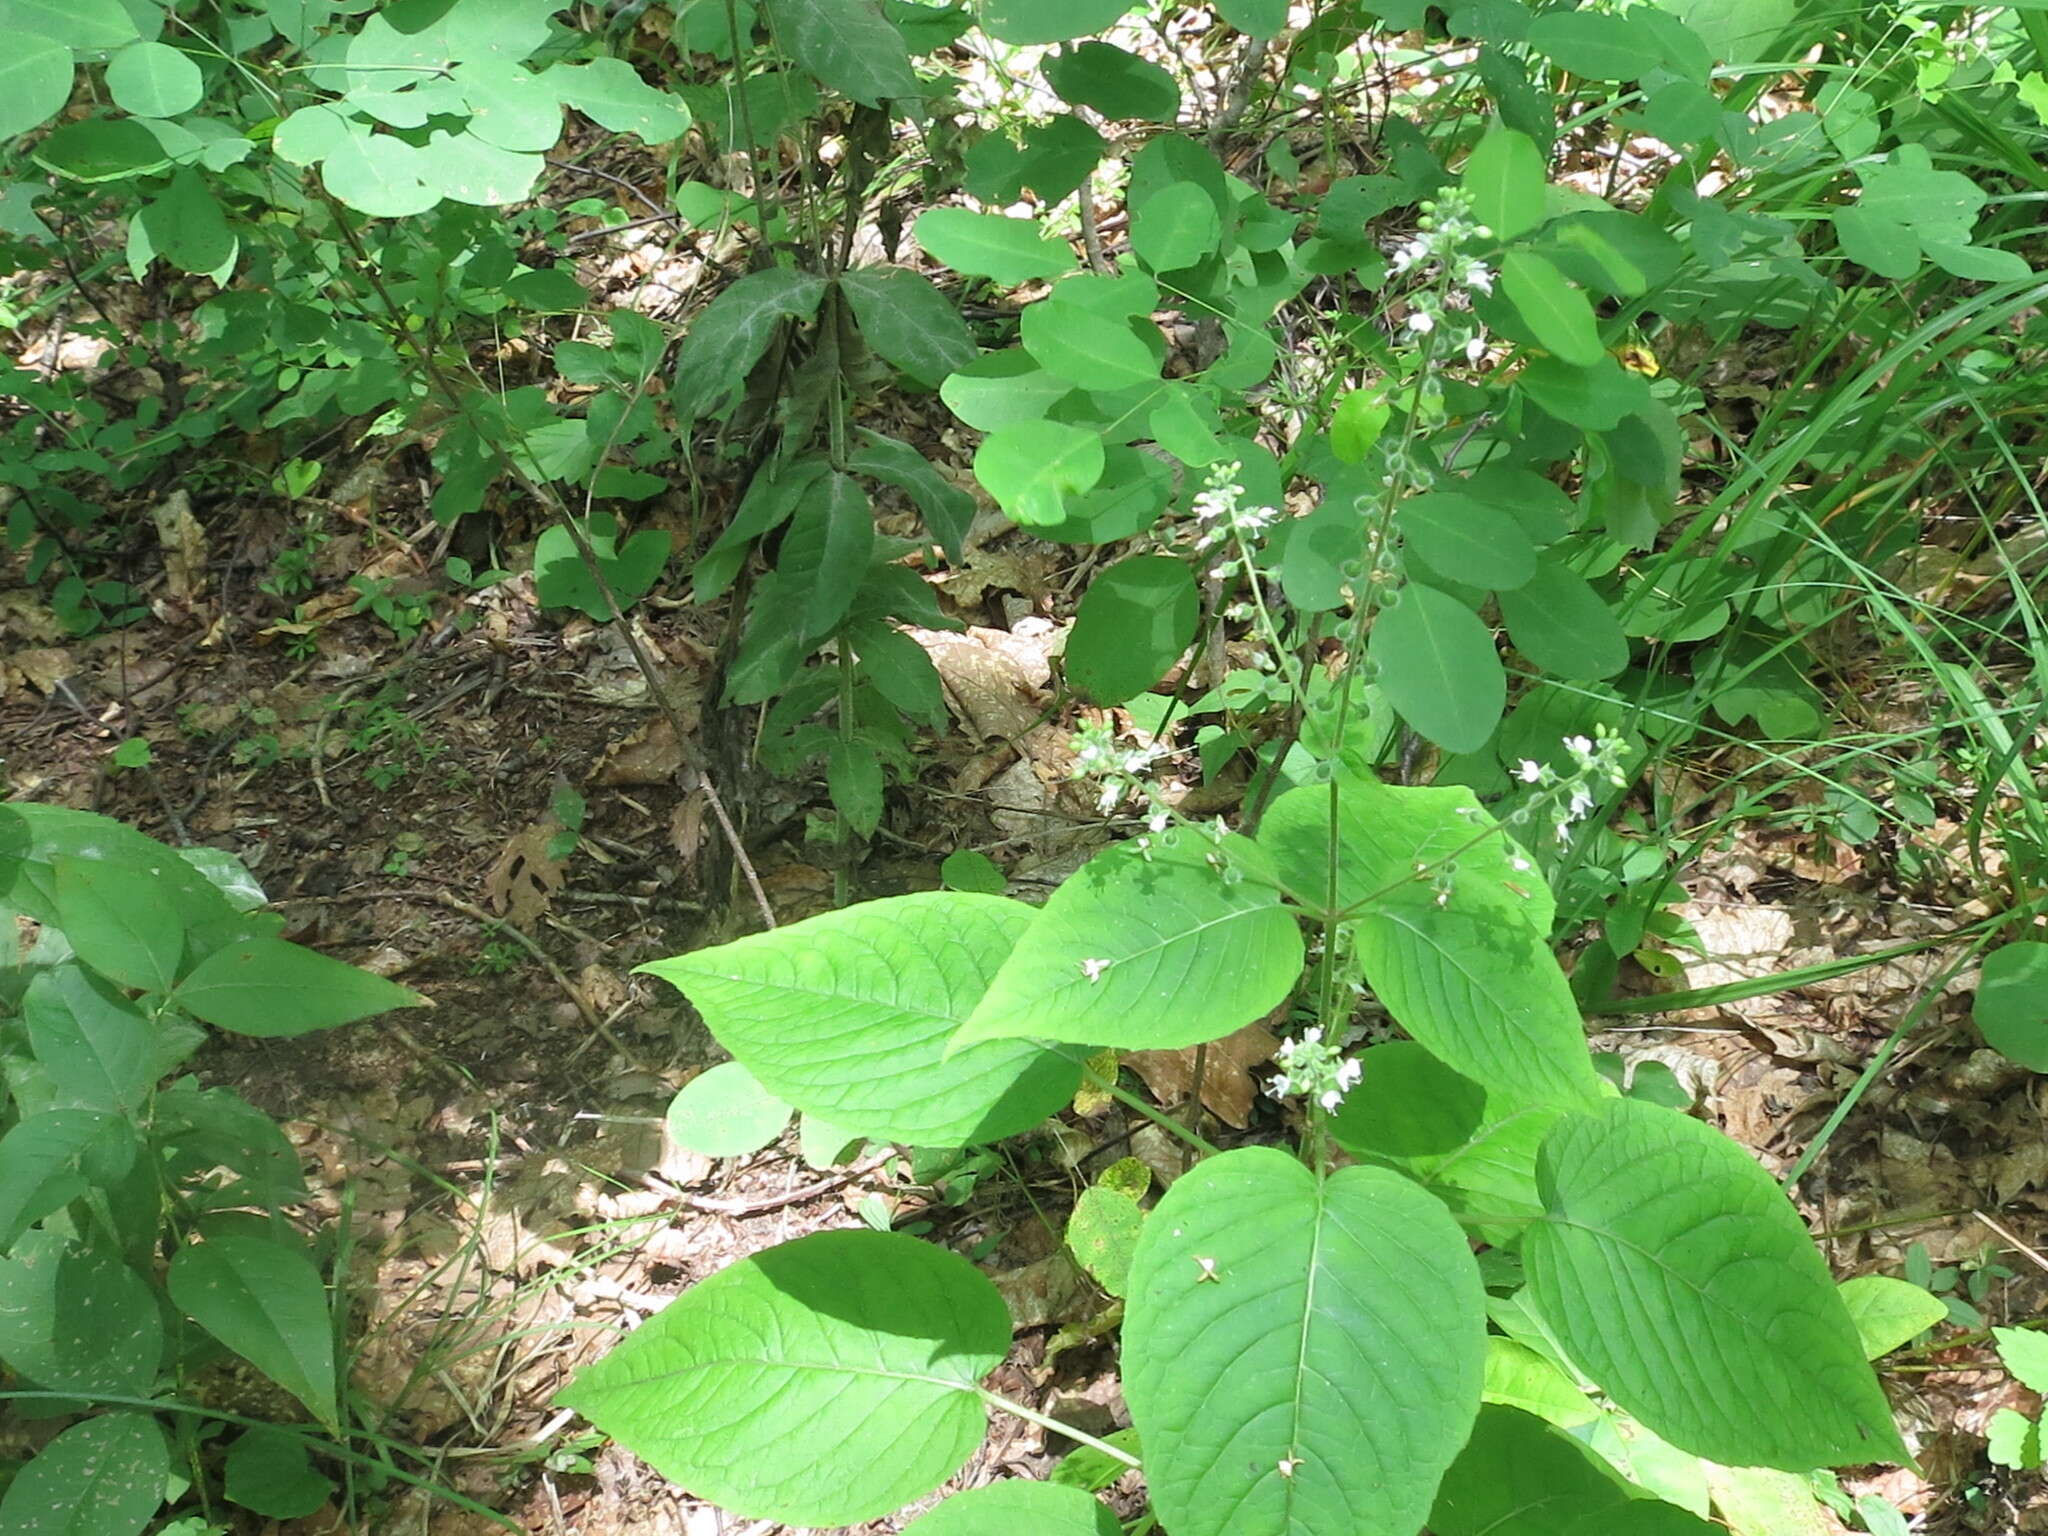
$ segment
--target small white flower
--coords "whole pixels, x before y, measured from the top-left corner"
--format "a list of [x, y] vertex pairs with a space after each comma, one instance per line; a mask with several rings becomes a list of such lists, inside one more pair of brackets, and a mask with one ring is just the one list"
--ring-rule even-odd
[[1362, 1078], [1362, 1062], [1355, 1057], [1343, 1061], [1338, 1068], [1338, 1087], [1345, 1092], [1350, 1091]]
[[1321, 1106], [1328, 1112], [1334, 1112], [1341, 1104], [1344, 1094], [1339, 1090], [1334, 1088], [1325, 1091], [1320, 1097]]
[[1583, 735], [1575, 735], [1564, 739], [1563, 746], [1576, 757], [1590, 756], [1594, 750], [1592, 741]]
[[1276, 1465], [1276, 1469], [1284, 1479], [1291, 1479], [1295, 1473], [1303, 1464], [1302, 1459], [1290, 1456], [1281, 1458]]
[[1428, 311], [1419, 309], [1410, 313], [1406, 321], [1407, 329], [1418, 334], [1428, 334], [1435, 329], [1436, 321]]
[[1464, 272], [1463, 283], [1467, 287], [1489, 295], [1493, 292], [1494, 274], [1484, 263], [1475, 261], [1468, 264]]
[[1170, 818], [1169, 812], [1162, 808], [1154, 812], [1148, 819], [1146, 824], [1150, 832], [1156, 834], [1164, 832], [1169, 824]]
[[1476, 365], [1482, 361], [1486, 353], [1487, 349], [1484, 337], [1476, 335], [1467, 341], [1465, 348], [1465, 354], [1468, 364]]
[[1106, 816], [1112, 813], [1120, 802], [1123, 792], [1121, 786], [1115, 783], [1108, 783], [1103, 786], [1098, 800], [1099, 814]]
[[1529, 873], [1534, 867], [1529, 860], [1517, 854], [1510, 861], [1512, 869], [1519, 873]]
[[1085, 978], [1091, 983], [1097, 982], [1112, 962], [1106, 958], [1084, 958], [1080, 963], [1080, 968]]
[[1543, 774], [1542, 766], [1533, 760], [1524, 759], [1519, 762], [1515, 771], [1515, 776], [1525, 783], [1537, 783]]
[[1567, 813], [1570, 820], [1575, 821], [1582, 819], [1594, 808], [1595, 800], [1584, 788], [1574, 790], [1570, 800]]

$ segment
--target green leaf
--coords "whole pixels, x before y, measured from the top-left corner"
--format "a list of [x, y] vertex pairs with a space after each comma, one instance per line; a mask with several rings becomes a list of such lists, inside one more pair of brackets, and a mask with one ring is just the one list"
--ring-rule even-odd
[[1913, 276], [1923, 264], [1921, 244], [1910, 228], [1862, 207], [1853, 205], [1832, 210], [1832, 221], [1843, 252], [1849, 259], [1879, 275], [1897, 281], [1903, 281]]
[[526, 200], [546, 163], [542, 154], [518, 153], [499, 148], [465, 129], [461, 132], [433, 131], [415, 156], [414, 171], [424, 185], [443, 198], [489, 208]]
[[276, 1520], [297, 1520], [316, 1513], [334, 1490], [335, 1484], [312, 1467], [305, 1437], [269, 1426], [247, 1430], [230, 1445], [225, 1459], [223, 1491], [230, 1501]]
[[[1491, 835], [1495, 825], [1464, 787], [1396, 787], [1349, 773], [1337, 780], [1335, 912], [1356, 923], [1355, 940], [1367, 982], [1401, 1026], [1449, 1068], [1501, 1097], [1501, 1107], [1573, 1107], [1598, 1102], [1605, 1091], [1587, 1056], [1578, 1009], [1547, 943], [1555, 905], [1539, 873], [1505, 835]], [[1315, 912], [1328, 908], [1331, 788], [1311, 784], [1276, 799], [1258, 835], [1288, 889]]]
[[62, 857], [54, 861], [58, 924], [84, 964], [124, 986], [159, 994], [171, 991], [185, 946], [184, 928], [175, 910], [162, 900], [143, 867]]
[[843, 638], [852, 646], [859, 667], [886, 700], [911, 719], [942, 728], [947, 715], [942, 681], [924, 648], [902, 631], [882, 623], [864, 623], [849, 627]]
[[1543, 1145], [1538, 1170], [1548, 1214], [1523, 1243], [1529, 1297], [1575, 1364], [1623, 1408], [1676, 1447], [1724, 1464], [1787, 1470], [1908, 1458], [1851, 1318], [1800, 1219], [1773, 1181], [1744, 1150], [1708, 1126], [1655, 1106], [1624, 1099], [1562, 1120]]
[[1215, 7], [1218, 15], [1232, 26], [1255, 37], [1270, 38], [1278, 34], [1288, 23], [1288, 0], [1219, 0]]
[[2041, 1422], [2010, 1408], [2001, 1407], [1991, 1416], [1986, 1429], [1986, 1458], [1995, 1465], [2016, 1470], [2032, 1470], [2042, 1465], [2044, 1454]]
[[1079, 1488], [1015, 1479], [1006, 1480], [958, 1493], [903, 1528], [906, 1536], [1009, 1536], [1028, 1530], [1034, 1536], [1120, 1536], [1123, 1527], [1109, 1508]]
[[1605, 357], [1593, 310], [1583, 294], [1566, 282], [1556, 267], [1544, 258], [1524, 250], [1510, 250], [1501, 259], [1501, 291], [1543, 347], [1565, 363], [1588, 368], [1598, 365]]
[[1504, 591], [1524, 585], [1536, 572], [1536, 549], [1517, 521], [1500, 509], [1456, 490], [1426, 492], [1400, 502], [1395, 513], [1396, 522], [1410, 546], [1432, 568], [1473, 586]]
[[1795, 18], [1796, 0], [1659, 0], [1660, 6], [1675, 16], [1700, 38], [1712, 57], [1738, 69], [1784, 56], [1773, 49], [1778, 38]]
[[1508, 241], [1537, 227], [1545, 218], [1546, 169], [1542, 155], [1530, 137], [1513, 129], [1496, 128], [1488, 132], [1474, 148], [1461, 173], [1477, 221], [1491, 228], [1495, 238]]
[[1576, 1439], [1513, 1407], [1489, 1406], [1481, 1410], [1472, 1436], [1445, 1478], [1428, 1523], [1433, 1536], [1655, 1536], [1717, 1536], [1721, 1528], [1675, 1506], [1643, 1497]]
[[949, 302], [928, 279], [905, 268], [881, 266], [848, 269], [837, 281], [852, 308], [864, 340], [880, 356], [920, 383], [935, 389], [951, 374], [973, 363], [980, 353], [955, 304]]
[[1596, 680], [1614, 676], [1626, 667], [1630, 653], [1627, 638], [1609, 606], [1580, 575], [1556, 560], [1538, 559], [1533, 577], [1519, 588], [1499, 593], [1501, 614], [1511, 642], [1530, 661], [1550, 675], [1577, 680]]
[[[649, 591], [666, 567], [672, 537], [665, 529], [640, 529], [620, 544], [618, 522], [607, 513], [591, 516], [584, 531], [612, 596], [628, 609]], [[558, 524], [545, 528], [534, 546], [535, 593], [543, 608], [577, 608], [596, 622], [606, 622], [615, 615], [567, 529]]]
[[974, 142], [966, 153], [964, 185], [971, 196], [986, 204], [1016, 203], [1028, 188], [1044, 203], [1056, 203], [1068, 197], [1094, 172], [1108, 146], [1095, 129], [1075, 116], [1059, 115], [1044, 124], [1025, 127], [1020, 142], [1013, 143], [1005, 132], [989, 132]]
[[1127, 1277], [1145, 1217], [1136, 1199], [1123, 1191], [1094, 1184], [1082, 1191], [1069, 1218], [1064, 1240], [1076, 1259], [1111, 1297], [1125, 1296]]
[[1159, 399], [1147, 416], [1147, 428], [1156, 442], [1184, 465], [1195, 469], [1219, 462], [1227, 451], [1217, 435], [1211, 399], [1180, 380], [1163, 383]]
[[403, 1008], [425, 1005], [426, 999], [405, 987], [279, 938], [253, 938], [228, 945], [204, 957], [170, 996], [169, 1003], [208, 1023], [241, 1034], [263, 1037], [295, 1036]]
[[940, 877], [946, 888], [955, 891], [976, 893], [1001, 897], [1007, 888], [1007, 880], [1002, 871], [987, 855], [971, 849], [959, 849], [948, 855], [940, 865]]
[[126, 1114], [142, 1106], [161, 1071], [151, 1020], [111, 989], [102, 987], [75, 963], [37, 970], [20, 1002], [21, 1018], [33, 1054], [48, 1074], [57, 1106]]
[[7, 0], [1, 11], [10, 41], [20, 33], [48, 39], [80, 51], [97, 52], [118, 49], [141, 36], [136, 18], [119, 0]]
[[1219, 213], [1207, 190], [1194, 182], [1171, 182], [1148, 198], [1132, 215], [1132, 251], [1154, 272], [1168, 272], [1193, 266], [1216, 253], [1223, 233]]
[[234, 1231], [181, 1247], [170, 1263], [165, 1284], [174, 1303], [213, 1336], [303, 1403], [321, 1423], [334, 1428], [338, 1419], [333, 1327], [326, 1288], [311, 1260], [295, 1245]]
[[962, 559], [965, 540], [975, 512], [974, 498], [941, 474], [933, 463], [909, 444], [863, 428], [855, 428], [855, 443], [843, 466], [849, 473], [866, 475], [904, 491], [918, 508], [930, 536], [940, 544], [951, 561]]
[[708, 605], [724, 593], [740, 570], [751, 542], [787, 521], [807, 489], [830, 468], [823, 456], [806, 456], [781, 465], [772, 461], [752, 477], [733, 517], [692, 571], [693, 592], [698, 603]]
[[1357, 464], [1364, 462], [1391, 419], [1392, 411], [1383, 393], [1377, 390], [1357, 389], [1349, 392], [1339, 401], [1332, 414], [1329, 434], [1332, 453], [1344, 464]]
[[971, 1456], [986, 1430], [976, 1383], [1006, 1357], [1011, 1323], [995, 1287], [960, 1256], [911, 1237], [871, 1231], [830, 1231], [801, 1238], [736, 1263], [690, 1290], [574, 1379], [558, 1398], [677, 1484], [742, 1516], [797, 1525], [834, 1526], [881, 1517], [937, 1487]]
[[1045, 237], [1035, 221], [996, 214], [982, 214], [960, 209], [941, 208], [924, 211], [915, 222], [914, 235], [920, 246], [935, 259], [964, 274], [988, 277], [1011, 287], [1036, 278], [1052, 279], [1073, 270], [1077, 263], [1072, 249], [1065, 241]]
[[548, 86], [558, 90], [562, 99], [610, 132], [631, 132], [649, 145], [668, 143], [681, 136], [692, 125], [690, 112], [680, 98], [646, 84], [629, 62], [619, 57], [600, 57], [583, 64], [556, 65], [545, 76]]
[[141, 117], [171, 118], [190, 110], [200, 102], [204, 89], [201, 69], [186, 52], [158, 42], [136, 41], [119, 50], [107, 63], [106, 82], [113, 99], [122, 110]]
[[1093, 430], [1047, 420], [1026, 420], [1002, 425], [989, 432], [975, 452], [973, 467], [978, 480], [1013, 521], [1026, 526], [1051, 526], [1066, 517], [1065, 497], [1090, 490], [1101, 477], [1105, 463], [1103, 439]]
[[1161, 679], [1193, 640], [1201, 602], [1192, 577], [1181, 560], [1159, 555], [1137, 555], [1117, 563], [1097, 575], [1081, 601], [1065, 650], [1068, 680], [1092, 702], [1101, 705], [1121, 704], [1144, 692]]
[[768, 349], [778, 327], [786, 320], [808, 320], [815, 315], [826, 286], [823, 278], [785, 268], [770, 268], [741, 278], [730, 284], [696, 317], [677, 352], [672, 406], [683, 423], [717, 412], [727, 404]]
[[543, 77], [503, 57], [464, 61], [450, 72], [471, 115], [466, 127], [467, 134], [502, 151], [538, 154], [554, 148], [562, 133], [562, 76], [552, 72]]
[[1992, 1330], [2000, 1358], [2010, 1373], [2026, 1388], [2037, 1393], [2048, 1394], [2048, 1333], [2030, 1329], [1998, 1327]]
[[904, 37], [873, 0], [761, 0], [776, 40], [795, 61], [840, 95], [867, 106], [878, 107], [890, 99], [919, 98], [925, 93], [912, 67]]
[[1874, 1361], [1946, 1319], [1946, 1304], [1921, 1287], [1891, 1276], [1865, 1275], [1842, 1282], [1837, 1288], [1855, 1327], [1866, 1358]]
[[879, 823], [883, 809], [884, 782], [881, 764], [873, 749], [865, 743], [834, 737], [828, 755], [828, 792], [833, 805], [855, 834], [862, 837], [872, 836]]
[[142, 207], [137, 217], [155, 253], [185, 272], [209, 276], [234, 258], [238, 243], [223, 208], [204, 177], [188, 166], [177, 170], [166, 188]]
[[42, 1389], [83, 1396], [143, 1396], [154, 1389], [164, 1346], [163, 1322], [148, 1282], [114, 1255], [72, 1245], [46, 1230], [28, 1235], [0, 1263], [0, 1360]]
[[0, 1526], [12, 1536], [139, 1536], [160, 1508], [173, 1469], [163, 1433], [154, 1419], [142, 1413], [105, 1413], [70, 1425], [43, 1447], [13, 1478], [0, 1501]]
[[1091, 108], [1109, 119], [1171, 123], [1178, 115], [1181, 99], [1179, 86], [1169, 70], [1109, 43], [1091, 40], [1042, 61], [1041, 68], [1053, 91], [1070, 104]]
[[1053, 405], [1074, 393], [1073, 385], [1042, 370], [1020, 346], [984, 354], [971, 365], [948, 378], [940, 388], [941, 399], [963, 422], [985, 433], [1013, 423], [1042, 420]]
[[321, 179], [328, 193], [348, 207], [372, 217], [405, 218], [423, 213], [439, 204], [440, 193], [426, 184], [422, 164], [422, 151], [390, 133], [373, 133], [364, 125], [349, 118], [345, 132], [321, 163]]
[[1478, 1268], [1463, 1233], [1438, 1201], [1387, 1170], [1351, 1166], [1323, 1179], [1277, 1148], [1233, 1150], [1203, 1161], [1172, 1185], [1145, 1224], [1130, 1275], [1124, 1338], [1124, 1391], [1142, 1441], [1148, 1486], [1162, 1524], [1179, 1536], [1413, 1536], [1479, 1408], [1485, 1339], [1484, 1297]]
[[1021, 339], [1028, 353], [1046, 371], [1077, 386], [1104, 392], [1158, 381], [1160, 360], [1133, 328], [1134, 323], [1150, 327], [1150, 322], [1106, 319], [1077, 304], [1061, 302], [1057, 288], [1051, 297], [1025, 307], [1020, 320]]
[[40, 126], [66, 107], [75, 79], [70, 49], [52, 39], [27, 32], [11, 35], [6, 55], [0, 58], [0, 138], [10, 138]]
[[1060, 42], [1105, 30], [1130, 9], [1135, 0], [985, 0], [981, 10], [981, 26], [991, 37], [1010, 44], [1031, 45]]
[[88, 184], [161, 170], [170, 161], [154, 134], [133, 119], [96, 117], [59, 124], [32, 150], [32, 159], [55, 174]]
[[1034, 917], [1031, 907], [994, 896], [932, 891], [855, 906], [640, 968], [675, 985], [698, 1009], [714, 1036], [779, 1099], [864, 1137], [932, 1147], [992, 1142], [1035, 1126], [1072, 1098], [1080, 1071], [1067, 1056], [1017, 1041], [994, 1041], [946, 1054], [946, 1047]]
[[985, 995], [954, 1038], [957, 1045], [1015, 1037], [1134, 1049], [1175, 1048], [1217, 1039], [1262, 1016], [1287, 996], [1298, 980], [1304, 951], [1295, 918], [1282, 906], [1258, 848], [1233, 837], [1219, 845], [1202, 832], [1176, 830], [1150, 838], [1145, 848], [1121, 843], [1099, 854], [1058, 888], [992, 980]]
[[1632, 17], [1579, 10], [1543, 12], [1530, 23], [1527, 39], [1529, 47], [1551, 58], [1560, 68], [1589, 80], [1630, 81], [1645, 75], [1660, 56], [1655, 37]]
[[1929, 232], [1920, 235], [1920, 243], [1934, 263], [1950, 274], [1968, 281], [1985, 282], [2023, 281], [2032, 276], [2033, 268], [2020, 253], [1992, 247], [1973, 245], [1960, 240], [1942, 239]]
[[749, 1155], [770, 1145], [784, 1132], [792, 1113], [790, 1105], [773, 1095], [738, 1060], [716, 1065], [696, 1076], [673, 1096], [665, 1116], [669, 1137], [681, 1148], [713, 1158], [731, 1158]]
[[780, 595], [786, 595], [795, 611], [782, 616], [809, 641], [828, 635], [845, 616], [866, 573], [874, 542], [873, 514], [866, 492], [848, 475], [832, 471], [812, 483], [803, 494], [782, 541], [775, 570]]
[[1492, 736], [1505, 703], [1505, 676], [1490, 632], [1472, 611], [1453, 597], [1420, 583], [1409, 583], [1396, 606], [1382, 612], [1374, 619], [1369, 645], [1385, 695], [1409, 725], [1447, 752], [1476, 752]]
[[135, 1140], [125, 1121], [108, 1112], [60, 1108], [27, 1115], [0, 1136], [0, 1253], [12, 1249], [29, 1227], [81, 1196], [100, 1180], [87, 1178], [81, 1169], [90, 1164], [95, 1170], [124, 1143], [132, 1155]]
[[2037, 1072], [2048, 1072], [2048, 943], [2022, 941], [2005, 944], [1984, 959], [1971, 1015], [1987, 1044], [2012, 1061]]

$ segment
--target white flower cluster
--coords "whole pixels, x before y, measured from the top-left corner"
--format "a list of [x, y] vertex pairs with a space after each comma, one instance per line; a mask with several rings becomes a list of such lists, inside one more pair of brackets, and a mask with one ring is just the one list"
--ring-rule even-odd
[[1344, 1058], [1336, 1046], [1326, 1043], [1320, 1025], [1306, 1029], [1300, 1039], [1284, 1039], [1277, 1054], [1285, 1069], [1272, 1082], [1272, 1091], [1277, 1097], [1298, 1094], [1314, 1097], [1325, 1111], [1334, 1111], [1362, 1076], [1362, 1064], [1355, 1058]]
[[1628, 749], [1624, 741], [1605, 727], [1596, 725], [1594, 736], [1572, 735], [1561, 742], [1572, 761], [1571, 771], [1565, 774], [1531, 759], [1522, 759], [1513, 773], [1521, 782], [1539, 787], [1541, 792], [1520, 814], [1531, 819], [1545, 813], [1552, 819], [1556, 838], [1561, 843], [1568, 840], [1571, 826], [1587, 817], [1598, 803], [1591, 787], [1597, 782], [1616, 789], [1626, 788], [1627, 780], [1620, 767]]
[[1478, 363], [1486, 353], [1485, 333], [1464, 308], [1452, 310], [1456, 300], [1468, 305], [1471, 293], [1492, 294], [1496, 273], [1463, 248], [1492, 240], [1492, 230], [1472, 218], [1469, 195], [1455, 187], [1419, 204], [1418, 233], [1401, 243], [1388, 259], [1392, 274], [1409, 276], [1417, 286], [1405, 324], [1408, 331], [1422, 337], [1444, 330], [1454, 331], [1453, 345], [1461, 349], [1468, 363]]
[[[1099, 815], [1109, 816], [1134, 791], [1152, 800], [1157, 794], [1146, 775], [1154, 764], [1167, 753], [1160, 746], [1128, 747], [1120, 745], [1111, 726], [1103, 722], [1090, 722], [1083, 725], [1068, 742], [1075, 759], [1068, 773], [1072, 780], [1095, 778], [1102, 781], [1098, 802]], [[1163, 830], [1168, 820], [1164, 806], [1155, 803], [1151, 819], [1153, 832]]]
[[[1194, 518], [1194, 550], [1205, 557], [1226, 543], [1236, 546], [1234, 555], [1226, 554], [1207, 573], [1213, 580], [1226, 578], [1239, 563], [1251, 566], [1256, 539], [1279, 520], [1279, 510], [1269, 507], [1246, 507], [1240, 503], [1245, 491], [1238, 478], [1243, 468], [1240, 461], [1212, 466], [1191, 507]], [[1246, 577], [1254, 577], [1256, 572], [1247, 568]]]

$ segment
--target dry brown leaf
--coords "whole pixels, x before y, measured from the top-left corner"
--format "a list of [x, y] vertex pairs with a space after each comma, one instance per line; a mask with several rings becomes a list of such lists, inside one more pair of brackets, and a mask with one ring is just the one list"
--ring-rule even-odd
[[[1207, 1045], [1201, 1097], [1204, 1107], [1235, 1130], [1247, 1126], [1256, 1089], [1251, 1070], [1273, 1059], [1280, 1041], [1260, 1023], [1254, 1023]], [[1197, 1046], [1182, 1049], [1139, 1052], [1126, 1056], [1122, 1062], [1139, 1075], [1157, 1100], [1170, 1108], [1185, 1102], [1192, 1088]]]
[[189, 493], [181, 488], [153, 508], [150, 513], [163, 553], [168, 588], [172, 599], [188, 604], [204, 590], [207, 553], [204, 531], [193, 513]]
[[526, 927], [548, 910], [554, 894], [564, 883], [563, 863], [548, 856], [548, 846], [556, 826], [550, 820], [531, 825], [509, 839], [483, 882], [487, 903], [493, 911], [509, 917], [517, 926]]
[[639, 729], [607, 747], [604, 757], [592, 775], [592, 781], [605, 786], [659, 785], [671, 782], [691, 759], [666, 716], [657, 716]]
[[69, 651], [61, 648], [31, 648], [17, 651], [7, 658], [10, 670], [16, 672], [31, 686], [46, 695], [53, 695], [59, 685], [76, 674], [76, 664]]
[[670, 843], [686, 867], [693, 864], [702, 848], [704, 840], [704, 816], [709, 801], [702, 787], [690, 791], [676, 807], [668, 823]]

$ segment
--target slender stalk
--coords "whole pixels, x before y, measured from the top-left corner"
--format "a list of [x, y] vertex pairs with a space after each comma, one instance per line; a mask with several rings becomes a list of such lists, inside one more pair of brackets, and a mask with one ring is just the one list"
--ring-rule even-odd
[[1142, 1464], [1138, 1457], [1101, 1439], [999, 1395], [985, 1388], [976, 1388], [977, 1395], [988, 1405], [1082, 1444], [1132, 1469], [1140, 1469]]
[[1218, 1155], [1222, 1150], [1186, 1126], [1123, 1088], [1113, 1080], [1098, 1073], [1084, 1063], [1081, 1068], [1083, 1077], [1093, 1085], [1127, 1107], [1135, 1110], [1205, 1155]]

